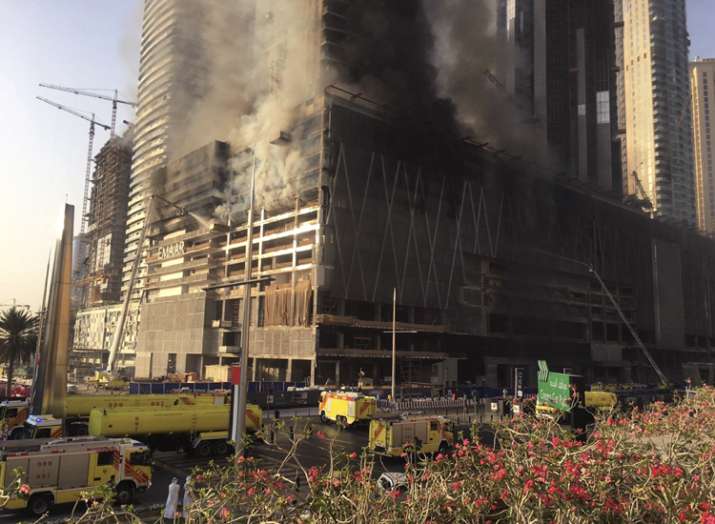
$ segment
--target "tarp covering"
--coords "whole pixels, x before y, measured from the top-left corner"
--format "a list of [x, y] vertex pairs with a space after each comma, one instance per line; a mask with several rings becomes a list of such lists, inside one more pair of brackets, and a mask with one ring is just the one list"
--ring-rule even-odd
[[310, 315], [312, 303], [312, 286], [310, 280], [299, 280], [294, 286], [290, 284], [278, 285], [273, 285], [267, 288], [265, 294], [264, 326], [308, 326], [310, 321]]

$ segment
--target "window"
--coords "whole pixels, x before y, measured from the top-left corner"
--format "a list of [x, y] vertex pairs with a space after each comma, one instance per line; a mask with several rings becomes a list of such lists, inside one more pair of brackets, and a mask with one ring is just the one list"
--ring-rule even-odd
[[430, 424], [430, 431], [436, 431], [439, 429], [437, 421], [431, 421]]
[[149, 452], [142, 451], [140, 452], [136, 452], [130, 455], [129, 460], [131, 464], [136, 465], [151, 465], [152, 461], [151, 462], [151, 457]]
[[114, 453], [111, 451], [104, 451], [99, 453], [98, 452], [97, 461], [97, 465], [100, 466], [113, 465], [114, 461]]
[[168, 355], [167, 366], [167, 374], [171, 374], [176, 373], [176, 357], [177, 357], [176, 353], [169, 353]]
[[596, 93], [597, 111], [597, 124], [605, 124], [610, 123], [610, 110], [609, 91], [601, 91]]

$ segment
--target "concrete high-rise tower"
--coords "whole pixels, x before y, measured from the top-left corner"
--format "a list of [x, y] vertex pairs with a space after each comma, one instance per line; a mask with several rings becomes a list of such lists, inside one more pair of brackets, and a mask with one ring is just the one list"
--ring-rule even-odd
[[715, 105], [710, 105], [711, 95], [715, 94], [715, 59], [698, 59], [690, 64], [690, 74], [692, 94], [693, 133], [697, 212], [698, 228], [709, 235], [715, 234], [715, 172], [712, 151], [715, 146], [715, 134], [711, 134], [711, 124], [715, 124]]
[[[132, 262], [140, 251], [138, 243], [147, 213], [146, 200], [151, 193], [150, 180], [152, 172], [166, 164], [168, 135], [172, 118], [172, 90], [177, 64], [172, 49], [175, 45], [178, 2], [174, 0], [146, 0], [145, 4], [141, 44], [140, 69], [138, 88], [138, 102], [135, 129], [135, 136], [128, 204], [123, 285], [123, 292], [125, 290]], [[134, 288], [134, 294], [139, 297], [144, 282], [139, 278]], [[139, 269], [141, 276], [144, 268]]]
[[693, 170], [691, 111], [688, 72], [688, 55], [689, 43], [686, 22], [685, 0], [623, 0], [623, 62], [622, 66], [626, 132], [626, 148], [624, 172], [624, 188], [627, 193], [651, 200], [655, 215], [689, 224], [695, 224], [695, 188]]

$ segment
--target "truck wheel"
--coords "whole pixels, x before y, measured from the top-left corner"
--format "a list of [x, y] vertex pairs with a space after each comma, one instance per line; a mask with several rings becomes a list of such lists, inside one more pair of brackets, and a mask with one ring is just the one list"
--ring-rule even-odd
[[127, 505], [132, 503], [134, 496], [134, 486], [129, 482], [122, 482], [116, 486], [115, 491], [115, 501], [120, 505]]
[[202, 441], [195, 449], [195, 454], [202, 458], [208, 458], [211, 454], [211, 447], [210, 443], [206, 441]]
[[37, 494], [32, 496], [29, 501], [27, 507], [31, 514], [37, 517], [39, 517], [47, 513], [52, 503], [52, 495], [45, 493], [43, 494]]
[[342, 416], [337, 416], [336, 419], [337, 425], [342, 429], [346, 429], [347, 427], [347, 421], [346, 417]]
[[224, 441], [219, 440], [213, 443], [213, 451], [214, 455], [219, 456], [224, 456], [228, 454], [229, 448], [228, 444]]
[[322, 424], [326, 424], [327, 422], [327, 418], [324, 411], [321, 411], [320, 416], [320, 420]]

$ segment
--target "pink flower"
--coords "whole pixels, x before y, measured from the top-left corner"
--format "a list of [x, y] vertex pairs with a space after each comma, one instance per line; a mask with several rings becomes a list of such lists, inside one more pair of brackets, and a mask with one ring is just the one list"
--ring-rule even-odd
[[435, 462], [441, 462], [445, 457], [442, 453], [438, 453], [436, 457], [435, 458]]
[[531, 491], [534, 485], [534, 481], [531, 479], [529, 479], [525, 482], [524, 487], [524, 491], [527, 492]]
[[316, 437], [322, 440], [323, 440], [326, 438], [326, 434], [322, 431], [317, 431], [315, 434]]
[[398, 499], [400, 495], [400, 492], [397, 490], [392, 490], [388, 492], [388, 494], [395, 503]]
[[460, 481], [455, 481], [450, 484], [450, 490], [454, 492], [459, 491], [461, 488], [463, 483]]
[[507, 473], [506, 469], [502, 468], [501, 468], [496, 471], [496, 472], [492, 474], [492, 479], [498, 482], [502, 480], [506, 477]]
[[357, 452], [353, 451], [354, 452], [350, 453], [349, 457], [351, 460], [355, 460], [359, 457], [358, 456]]
[[319, 471], [317, 467], [316, 466], [312, 466], [308, 471], [309, 482], [313, 483], [316, 482], [319, 476]]
[[256, 489], [254, 487], [250, 487], [247, 491], [248, 498], [249, 497], [254, 497], [256, 493]]

